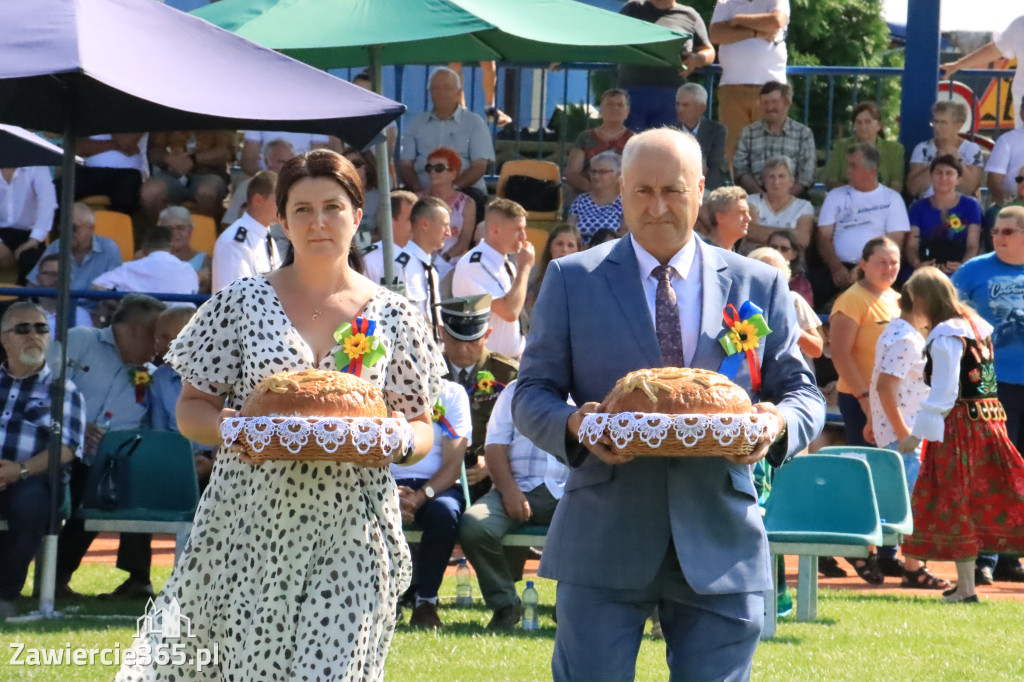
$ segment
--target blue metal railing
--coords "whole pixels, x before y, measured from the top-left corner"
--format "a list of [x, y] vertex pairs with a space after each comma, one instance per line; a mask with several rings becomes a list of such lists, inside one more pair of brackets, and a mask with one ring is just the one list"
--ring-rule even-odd
[[[58, 292], [52, 288], [2, 286], [0, 290], [0, 296], [12, 296], [20, 299], [35, 298], [56, 298]], [[78, 299], [104, 300], [111, 299], [118, 300], [134, 292], [93, 290], [72, 290], [70, 294], [73, 306]], [[192, 303], [198, 306], [211, 297], [205, 294], [190, 295], [153, 292], [138, 292], [151, 296], [162, 301], [174, 303]]]

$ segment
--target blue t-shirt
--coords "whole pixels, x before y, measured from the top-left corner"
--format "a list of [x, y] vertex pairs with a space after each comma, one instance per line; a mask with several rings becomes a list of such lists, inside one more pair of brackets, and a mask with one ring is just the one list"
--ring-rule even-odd
[[1024, 265], [1009, 265], [998, 259], [994, 252], [972, 259], [963, 265], [954, 273], [952, 280], [961, 298], [971, 306], [995, 328], [992, 335], [995, 357], [995, 368], [998, 381], [1007, 383], [1024, 385], [1024, 363], [1020, 362], [1024, 355]]
[[966, 251], [968, 226], [974, 224], [981, 225], [982, 211], [978, 201], [968, 196], [961, 196], [957, 206], [950, 210], [944, 220], [941, 211], [933, 206], [929, 198], [921, 199], [913, 203], [908, 213], [910, 225], [918, 227], [920, 234], [918, 252], [919, 258], [923, 261], [935, 259], [939, 264], [951, 261], [962, 262]]

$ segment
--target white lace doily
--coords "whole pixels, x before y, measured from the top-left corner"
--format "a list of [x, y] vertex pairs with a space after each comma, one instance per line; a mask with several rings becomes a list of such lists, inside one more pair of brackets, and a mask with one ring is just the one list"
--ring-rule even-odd
[[[752, 446], [766, 433], [776, 432], [779, 427], [775, 416], [769, 413], [725, 414], [694, 414], [674, 415], [655, 413], [622, 412], [617, 414], [603, 413], [592, 413], [585, 415], [579, 430], [578, 436], [581, 443], [594, 445], [606, 432], [616, 448], [623, 448], [637, 437], [650, 448], [657, 448], [672, 434], [684, 448], [694, 448], [707, 438], [723, 447], [742, 442]], [[703, 446], [712, 444], [704, 441]]]
[[411, 426], [404, 419], [392, 418], [311, 418], [289, 417], [237, 417], [224, 420], [221, 424], [221, 432], [225, 446], [231, 446], [244, 434], [252, 451], [258, 453], [268, 446], [275, 438], [292, 453], [297, 453], [309, 443], [312, 436], [316, 446], [329, 453], [335, 452], [340, 446], [350, 442], [361, 455], [378, 446], [386, 457], [396, 452], [404, 452], [414, 440]]

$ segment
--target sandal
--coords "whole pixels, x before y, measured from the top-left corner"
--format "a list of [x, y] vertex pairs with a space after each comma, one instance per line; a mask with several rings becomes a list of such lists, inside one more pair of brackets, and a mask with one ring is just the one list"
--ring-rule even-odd
[[879, 585], [884, 583], [884, 576], [877, 563], [877, 554], [873, 553], [865, 559], [860, 559], [848, 560], [857, 573], [865, 582], [875, 585]]
[[930, 572], [926, 567], [923, 566], [917, 570], [906, 572], [900, 585], [901, 587], [906, 588], [941, 590], [946, 590], [951, 587], [951, 583], [947, 580], [939, 578]]

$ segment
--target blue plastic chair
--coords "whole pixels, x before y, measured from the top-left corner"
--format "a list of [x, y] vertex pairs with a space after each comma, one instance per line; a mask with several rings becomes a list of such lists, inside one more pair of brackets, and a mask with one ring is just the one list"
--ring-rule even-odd
[[860, 446], [828, 446], [820, 449], [817, 454], [846, 456], [864, 459], [870, 467], [883, 533], [883, 545], [897, 545], [903, 542], [903, 536], [913, 534], [913, 524], [910, 498], [902, 456], [898, 453], [889, 449]]
[[[882, 543], [882, 533], [871, 474], [867, 462], [852, 458], [816, 455], [802, 455], [776, 470], [771, 495], [766, 506], [765, 523], [772, 555], [797, 555], [799, 559], [797, 598], [797, 621], [813, 620], [817, 614], [817, 556], [867, 557], [870, 546]], [[767, 610], [764, 638], [774, 635], [775, 580]]]

